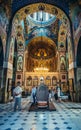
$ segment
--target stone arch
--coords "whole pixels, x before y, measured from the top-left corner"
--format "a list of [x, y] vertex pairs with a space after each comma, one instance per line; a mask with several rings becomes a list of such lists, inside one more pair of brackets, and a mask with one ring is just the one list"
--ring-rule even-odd
[[65, 35], [66, 37], [67, 32], [68, 22], [70, 25], [70, 21], [71, 22], [69, 17], [66, 12], [63, 11], [65, 10], [63, 10], [59, 7], [55, 5], [43, 3], [34, 3], [32, 4], [31, 4], [21, 8], [17, 11], [16, 12], [13, 17], [12, 20], [14, 21], [11, 21], [15, 24], [17, 24], [18, 19], [22, 20], [25, 19], [26, 19], [26, 17], [30, 14], [34, 13], [35, 12], [41, 11], [41, 10], [45, 12], [47, 12], [55, 16], [57, 17], [55, 18], [61, 19], [61, 20], [63, 24], [60, 29], [60, 31], [62, 27], [62, 33], [61, 30], [59, 35], [58, 42], [60, 47], [62, 43], [64, 46], [65, 47], [64, 43], [65, 45], [65, 39], [64, 41], [60, 40], [63, 39], [63, 35]]
[[[60, 6], [56, 5], [55, 4], [53, 5], [53, 3], [51, 4], [51, 3], [46, 3], [46, 2], [44, 3], [44, 2], [32, 3], [32, 4], [27, 4], [21, 7], [15, 11], [14, 15], [12, 15], [14, 18], [15, 14], [17, 14], [17, 13], [21, 12], [20, 16], [22, 18], [26, 16], [22, 14], [25, 13], [27, 15], [41, 10], [59, 16], [60, 18], [62, 18], [61, 12], [59, 15], [57, 9], [58, 9], [63, 13], [70, 19], [68, 13], [62, 8]], [[17, 17], [18, 17], [18, 14]], [[31, 8], [31, 7], [33, 7]], [[25, 11], [23, 12], [23, 11]], [[68, 8], [69, 9], [69, 8]], [[23, 10], [24, 9], [24, 10]]]

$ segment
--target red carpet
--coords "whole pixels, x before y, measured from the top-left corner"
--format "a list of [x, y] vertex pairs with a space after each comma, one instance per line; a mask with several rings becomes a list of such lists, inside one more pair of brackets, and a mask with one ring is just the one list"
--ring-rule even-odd
[[49, 105], [47, 107], [39, 108], [37, 104], [31, 104], [29, 110], [30, 111], [56, 111], [56, 109], [53, 103], [51, 102], [49, 102]]

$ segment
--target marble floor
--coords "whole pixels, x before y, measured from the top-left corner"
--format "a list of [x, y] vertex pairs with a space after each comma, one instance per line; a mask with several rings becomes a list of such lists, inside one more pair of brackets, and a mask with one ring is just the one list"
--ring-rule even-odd
[[62, 101], [59, 103], [54, 101], [54, 104], [56, 108], [56, 111], [44, 111], [30, 112], [29, 113], [28, 108], [30, 104], [30, 99], [29, 97], [27, 98], [23, 98], [22, 101], [22, 111], [18, 112], [20, 111], [13, 112], [13, 106], [14, 102], [12, 102], [5, 104], [0, 104], [0, 130], [81, 130], [81, 103], [64, 102]]

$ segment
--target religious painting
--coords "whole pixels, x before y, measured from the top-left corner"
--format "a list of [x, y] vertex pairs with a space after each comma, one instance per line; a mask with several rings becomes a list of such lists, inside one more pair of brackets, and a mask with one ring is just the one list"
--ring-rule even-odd
[[22, 71], [23, 67], [23, 57], [21, 56], [19, 56], [17, 62], [17, 71]]
[[17, 45], [18, 50], [23, 50], [23, 44], [20, 40]]
[[13, 63], [13, 59], [14, 47], [14, 38], [12, 36], [10, 44], [10, 49], [9, 58], [9, 62], [12, 63]]
[[65, 58], [66, 57], [62, 56], [60, 58], [60, 70], [65, 70], [66, 67]]
[[61, 82], [66, 82], [67, 81], [67, 77], [65, 72], [64, 74], [62, 74], [60, 75], [61, 79]]
[[48, 76], [47, 75], [45, 82], [47, 86], [50, 86], [51, 84], [51, 78]]
[[17, 79], [21, 79], [21, 75], [17, 75]]
[[65, 80], [66, 78], [66, 76], [64, 75], [62, 75], [62, 79]]
[[27, 79], [26, 84], [28, 86], [32, 86], [32, 77], [30, 75]]
[[54, 76], [53, 75], [52, 81], [52, 85], [55, 86], [57, 85], [57, 78]]
[[38, 76], [34, 77], [33, 81], [33, 85], [38, 86], [38, 77], [36, 77]]
[[55, 15], [59, 14], [58, 13], [58, 12], [57, 8], [53, 7], [52, 8], [52, 13]]
[[60, 26], [58, 39], [58, 44], [59, 50], [65, 50], [66, 48], [65, 49], [66, 45], [65, 42], [66, 44], [66, 30], [67, 30], [66, 26], [62, 23]]

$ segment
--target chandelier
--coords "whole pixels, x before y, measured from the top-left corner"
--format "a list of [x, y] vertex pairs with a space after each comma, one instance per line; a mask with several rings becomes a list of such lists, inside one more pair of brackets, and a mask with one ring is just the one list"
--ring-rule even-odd
[[44, 67], [36, 67], [35, 69], [34, 67], [34, 72], [48, 72], [50, 70], [48, 68]]

